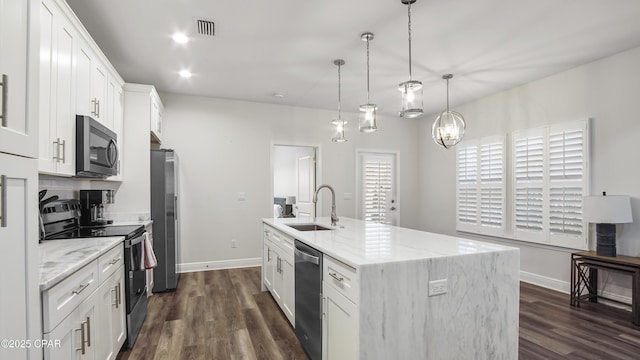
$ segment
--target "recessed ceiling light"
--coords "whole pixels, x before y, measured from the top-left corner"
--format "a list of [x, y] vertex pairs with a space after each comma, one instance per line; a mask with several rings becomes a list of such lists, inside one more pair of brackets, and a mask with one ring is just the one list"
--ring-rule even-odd
[[284, 94], [276, 92], [271, 94], [273, 95], [271, 96], [278, 98], [284, 98]]
[[189, 39], [185, 34], [181, 33], [175, 33], [172, 37], [173, 40], [177, 43], [181, 44], [185, 44], [189, 42]]
[[184, 78], [188, 78], [192, 77], [192, 73], [190, 71], [186, 70], [181, 70], [179, 73], [180, 76]]

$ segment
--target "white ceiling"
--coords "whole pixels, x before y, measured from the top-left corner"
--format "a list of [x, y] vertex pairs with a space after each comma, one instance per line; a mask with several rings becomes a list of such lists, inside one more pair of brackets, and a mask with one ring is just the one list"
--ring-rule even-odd
[[[153, 84], [160, 91], [327, 109], [337, 109], [337, 70], [333, 63], [336, 58], [346, 59], [342, 70], [342, 110], [357, 112], [358, 105], [366, 103], [366, 44], [359, 39], [362, 32], [371, 30], [376, 36], [371, 42], [371, 102], [378, 104], [381, 112], [396, 115], [400, 108], [400, 95], [396, 86], [408, 78], [407, 6], [395, 0], [67, 0], [85, 26], [126, 82]], [[425, 114], [431, 114], [442, 110], [446, 103], [446, 84], [440, 77], [447, 72], [455, 75], [450, 85], [452, 107], [640, 45], [640, 0], [418, 0], [412, 7], [413, 79], [423, 81]], [[215, 20], [216, 34], [213, 38], [197, 37], [193, 24], [195, 16]], [[175, 31], [185, 32], [193, 40], [185, 45], [175, 44], [170, 37]], [[178, 71], [187, 68], [195, 75], [189, 79], [179, 78]], [[285, 94], [284, 98], [272, 97], [275, 92]]]

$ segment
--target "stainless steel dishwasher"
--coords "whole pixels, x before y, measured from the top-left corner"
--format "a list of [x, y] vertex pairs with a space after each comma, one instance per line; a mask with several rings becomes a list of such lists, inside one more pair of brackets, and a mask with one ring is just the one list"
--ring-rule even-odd
[[322, 252], [319, 251], [295, 239], [295, 333], [308, 357], [312, 360], [322, 360], [322, 311], [321, 307], [322, 291]]

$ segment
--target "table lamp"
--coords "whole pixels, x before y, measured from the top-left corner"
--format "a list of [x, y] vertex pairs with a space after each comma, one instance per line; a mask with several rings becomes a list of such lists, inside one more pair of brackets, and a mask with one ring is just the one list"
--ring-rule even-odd
[[631, 209], [631, 205], [629, 196], [618, 195], [608, 196], [603, 192], [602, 196], [585, 196], [583, 199], [583, 220], [596, 224], [597, 255], [616, 257], [616, 224], [633, 222]]

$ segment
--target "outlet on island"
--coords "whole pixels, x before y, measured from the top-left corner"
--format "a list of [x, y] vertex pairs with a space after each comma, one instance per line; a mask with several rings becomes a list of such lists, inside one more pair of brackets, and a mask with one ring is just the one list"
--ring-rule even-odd
[[448, 292], [447, 279], [442, 279], [438, 280], [430, 281], [429, 282], [428, 296], [433, 296], [445, 294]]

